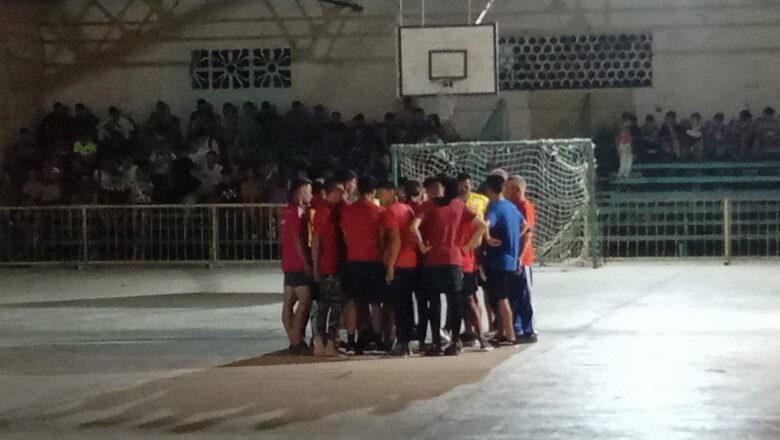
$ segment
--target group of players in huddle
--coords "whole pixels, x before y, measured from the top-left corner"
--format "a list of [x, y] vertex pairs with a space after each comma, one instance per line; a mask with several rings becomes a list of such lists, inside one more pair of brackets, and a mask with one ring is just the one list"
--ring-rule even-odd
[[[323, 356], [346, 354], [385, 353], [396, 356], [411, 355], [410, 342], [417, 340], [419, 353], [431, 355], [458, 355], [465, 345], [487, 351], [494, 347], [536, 342], [530, 297], [531, 269], [534, 257], [533, 234], [537, 213], [525, 196], [526, 180], [499, 170], [491, 171], [477, 193], [469, 175], [431, 177], [424, 182], [406, 181], [400, 188], [390, 182], [379, 184], [371, 177], [358, 178], [352, 171], [325, 182], [296, 180], [290, 188], [290, 204], [283, 209], [281, 228], [281, 252], [284, 275], [284, 297], [282, 318], [292, 354]], [[476, 293], [482, 285], [489, 329], [483, 333], [481, 304]], [[442, 329], [442, 293], [446, 296], [446, 322]], [[313, 339], [306, 344], [306, 326], [310, 320]], [[340, 340], [340, 328], [346, 328], [347, 342]], [[430, 344], [426, 344], [429, 325], [431, 330]]]

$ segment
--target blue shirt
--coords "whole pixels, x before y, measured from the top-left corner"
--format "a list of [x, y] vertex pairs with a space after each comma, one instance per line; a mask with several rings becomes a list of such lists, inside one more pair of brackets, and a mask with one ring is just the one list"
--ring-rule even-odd
[[485, 267], [489, 270], [517, 271], [518, 267], [518, 261], [521, 248], [521, 224], [524, 220], [523, 216], [514, 204], [507, 200], [499, 200], [488, 205], [486, 220], [490, 223], [490, 234], [492, 238], [500, 240], [502, 245], [495, 247], [486, 246], [485, 253]]

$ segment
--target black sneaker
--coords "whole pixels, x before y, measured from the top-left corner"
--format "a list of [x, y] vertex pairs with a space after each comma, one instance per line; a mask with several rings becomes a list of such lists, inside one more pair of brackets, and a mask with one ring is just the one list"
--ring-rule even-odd
[[408, 343], [397, 343], [388, 353], [389, 356], [398, 357], [403, 357], [410, 356], [411, 352]]
[[523, 334], [517, 337], [516, 342], [516, 344], [532, 344], [537, 342], [537, 336], [536, 332], [531, 334]]
[[444, 355], [447, 356], [456, 356], [460, 354], [461, 352], [461, 346], [459, 342], [454, 342], [449, 345], [448, 345], [444, 351]]
[[431, 344], [425, 351], [425, 356], [439, 356], [443, 355], [443, 352], [441, 346], [436, 344]]
[[344, 345], [344, 353], [348, 355], [355, 355], [356, 353], [356, 345], [353, 341], [353, 343], [348, 343]]

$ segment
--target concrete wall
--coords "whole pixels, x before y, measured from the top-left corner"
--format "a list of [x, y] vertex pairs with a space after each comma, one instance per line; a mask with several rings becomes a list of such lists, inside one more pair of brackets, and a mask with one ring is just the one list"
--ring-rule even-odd
[[40, 33], [38, 4], [34, 2], [9, 0], [0, 2], [0, 161], [5, 146], [11, 142], [20, 128], [28, 124], [38, 116], [43, 95], [40, 83], [43, 70], [43, 44]]
[[[361, 111], [376, 119], [396, 105], [396, 0], [357, 0], [366, 7], [362, 14], [325, 7], [313, 0], [190, 0], [171, 10], [150, 15], [145, 2], [138, 0], [125, 10], [126, 0], [100, 0], [102, 8], [95, 7], [95, 0], [68, 0], [49, 7], [43, 28], [46, 65], [46, 106], [59, 99], [71, 103], [82, 100], [103, 115], [108, 105], [117, 103], [144, 118], [156, 99], [168, 100], [179, 115], [186, 115], [200, 96], [220, 105], [225, 101], [270, 100], [285, 109], [294, 98], [312, 105], [321, 102], [348, 115]], [[507, 103], [510, 136], [517, 138], [566, 135], [588, 93], [592, 125], [612, 120], [626, 109], [644, 113], [674, 109], [684, 115], [696, 110], [708, 115], [720, 110], [732, 115], [747, 106], [754, 111], [771, 104], [780, 105], [780, 76], [778, 71], [780, 3], [763, 0], [572, 0], [498, 1], [485, 21], [498, 21], [501, 34], [528, 35], [571, 33], [653, 32], [654, 36], [654, 88], [643, 89], [549, 92], [505, 92], [500, 95]], [[293, 88], [277, 90], [197, 91], [190, 89], [188, 70], [190, 50], [200, 48], [268, 47], [290, 46], [294, 49]], [[467, 137], [477, 134], [500, 97], [462, 97], [456, 100], [453, 121]], [[427, 24], [465, 23], [467, 15], [466, 0], [427, 0]], [[419, 24], [419, 0], [405, 0], [406, 24]], [[422, 104], [433, 112], [453, 104], [445, 100], [425, 99]], [[486, 1], [472, 0], [475, 17]]]

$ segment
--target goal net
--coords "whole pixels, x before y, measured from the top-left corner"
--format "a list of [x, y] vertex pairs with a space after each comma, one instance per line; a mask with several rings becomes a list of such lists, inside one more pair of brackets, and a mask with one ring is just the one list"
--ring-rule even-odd
[[590, 140], [580, 139], [557, 140], [482, 142], [470, 142], [447, 144], [416, 144], [394, 145], [392, 149], [394, 177], [412, 179], [422, 182], [427, 177], [444, 174], [453, 176], [461, 172], [469, 173], [476, 185], [480, 184], [492, 169], [503, 168], [511, 175], [520, 175], [528, 182], [527, 195], [537, 209], [537, 224], [535, 232], [536, 257], [542, 262], [584, 261], [591, 256], [592, 216], [596, 213], [592, 205], [595, 201], [593, 145]]

